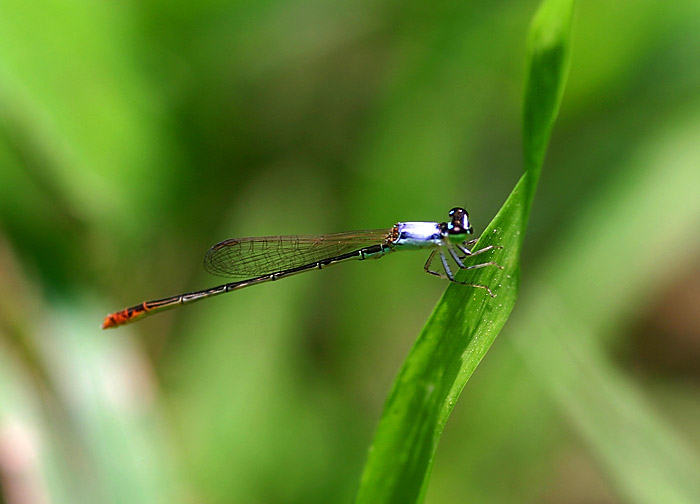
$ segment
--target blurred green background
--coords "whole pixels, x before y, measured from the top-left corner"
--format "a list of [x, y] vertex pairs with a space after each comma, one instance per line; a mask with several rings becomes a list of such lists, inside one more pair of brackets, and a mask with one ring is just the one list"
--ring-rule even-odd
[[[349, 264], [217, 298], [105, 333], [98, 328], [105, 314], [141, 301], [217, 285], [200, 264], [209, 245], [236, 236], [315, 233], [390, 226], [400, 220], [443, 220], [451, 206], [466, 205], [478, 233], [501, 206], [521, 172], [520, 117], [526, 34], [538, 2], [327, 2], [312, 0], [94, 2], [83, 0], [5, 0], [0, 9], [0, 502], [326, 503], [351, 501], [382, 406], [397, 370], [446, 284], [422, 272], [422, 254], [399, 254], [383, 260]], [[509, 323], [465, 390], [443, 435], [428, 489], [427, 502], [697, 502], [700, 449], [700, 2], [580, 2], [575, 13], [571, 72], [525, 241], [520, 300]]]

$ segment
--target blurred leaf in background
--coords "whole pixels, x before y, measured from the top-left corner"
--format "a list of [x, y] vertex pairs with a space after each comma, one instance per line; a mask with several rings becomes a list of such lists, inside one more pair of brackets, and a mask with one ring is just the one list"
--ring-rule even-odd
[[[422, 273], [423, 256], [408, 254], [335, 268], [244, 291], [162, 315], [107, 334], [98, 329], [104, 313], [139, 301], [213, 285], [200, 266], [210, 244], [234, 236], [325, 232], [388, 226], [399, 220], [442, 220], [451, 206], [466, 205], [479, 233], [495, 213], [521, 173], [520, 115], [526, 32], [538, 2], [363, 2], [350, 4], [309, 1], [100, 3], [75, 0], [4, 1], [0, 7], [0, 489], [5, 502], [346, 502], [352, 499], [376, 422], [396, 371], [446, 285]], [[428, 487], [426, 502], [696, 502], [700, 446], [699, 198], [700, 135], [700, 6], [696, 1], [634, 3], [582, 2], [576, 10], [570, 78], [545, 165], [530, 223], [522, 267], [520, 306], [465, 390], [446, 427]]]

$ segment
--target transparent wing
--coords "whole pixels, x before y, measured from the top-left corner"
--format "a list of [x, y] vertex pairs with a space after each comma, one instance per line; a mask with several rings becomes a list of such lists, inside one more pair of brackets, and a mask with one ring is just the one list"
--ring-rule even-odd
[[230, 278], [241, 277], [260, 276], [317, 262], [329, 258], [338, 256], [373, 245], [384, 244], [389, 241], [393, 229], [379, 229], [310, 236], [298, 236], [294, 235], [241, 238], [230, 239], [219, 243], [210, 248], [204, 259], [204, 266], [207, 271], [215, 275]]

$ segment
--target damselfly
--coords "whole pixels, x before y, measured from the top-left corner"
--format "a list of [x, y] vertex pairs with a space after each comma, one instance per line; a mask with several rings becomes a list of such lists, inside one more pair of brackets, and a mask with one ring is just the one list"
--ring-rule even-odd
[[[215, 275], [231, 278], [248, 277], [247, 279], [228, 283], [208, 289], [145, 302], [108, 315], [102, 325], [103, 329], [114, 327], [135, 321], [149, 315], [196, 301], [264, 282], [273, 281], [312, 269], [318, 269], [351, 259], [375, 259], [394, 251], [432, 249], [424, 268], [427, 273], [461, 284], [486, 290], [490, 296], [495, 297], [488, 286], [457, 281], [450, 268], [448, 255], [460, 269], [474, 269], [489, 266], [503, 267], [492, 261], [466, 266], [463, 261], [467, 258], [481, 254], [498, 247], [490, 245], [476, 251], [469, 250], [478, 240], [466, 240], [466, 236], [473, 233], [466, 210], [456, 207], [449, 212], [450, 222], [401, 222], [388, 229], [357, 231], [315, 236], [273, 236], [230, 239], [219, 243], [210, 248], [205, 257], [204, 264], [206, 270]], [[440, 260], [444, 273], [430, 269], [436, 256]]]

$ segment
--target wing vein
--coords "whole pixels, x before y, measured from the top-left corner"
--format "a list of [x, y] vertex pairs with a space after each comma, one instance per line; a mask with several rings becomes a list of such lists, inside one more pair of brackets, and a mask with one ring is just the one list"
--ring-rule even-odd
[[314, 263], [332, 257], [338, 256], [376, 244], [388, 243], [391, 235], [391, 229], [379, 229], [311, 236], [295, 235], [227, 239], [211, 247], [205, 256], [204, 265], [206, 270], [215, 275], [229, 278], [261, 276]]

